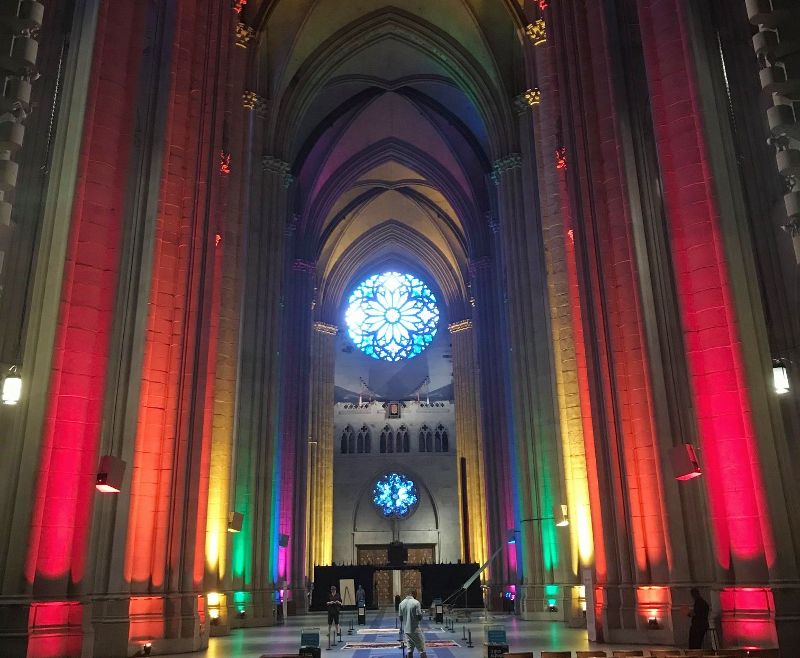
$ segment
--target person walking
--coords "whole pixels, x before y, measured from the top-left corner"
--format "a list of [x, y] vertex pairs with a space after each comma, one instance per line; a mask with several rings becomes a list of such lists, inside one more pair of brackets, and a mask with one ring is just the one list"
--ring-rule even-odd
[[697, 588], [691, 588], [690, 593], [694, 601], [693, 609], [688, 613], [691, 620], [689, 632], [689, 649], [702, 649], [705, 635], [709, 627], [709, 620], [710, 606], [702, 597]]
[[340, 636], [341, 632], [339, 622], [339, 614], [342, 604], [341, 596], [339, 595], [335, 586], [331, 586], [330, 591], [329, 598], [327, 602], [328, 618], [328, 632], [330, 636], [331, 625], [335, 624], [336, 634]]
[[410, 591], [400, 603], [398, 610], [403, 631], [405, 635], [408, 647], [408, 657], [413, 658], [415, 647], [419, 652], [420, 658], [427, 658], [424, 637], [420, 628], [420, 623], [422, 619], [422, 610], [420, 602], [416, 598], [416, 591]]

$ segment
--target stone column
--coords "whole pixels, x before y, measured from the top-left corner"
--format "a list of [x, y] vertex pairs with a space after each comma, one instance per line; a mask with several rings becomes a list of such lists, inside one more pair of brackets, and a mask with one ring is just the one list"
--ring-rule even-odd
[[333, 452], [335, 351], [335, 343], [338, 330], [336, 326], [318, 321], [314, 323], [311, 345], [311, 379], [309, 413], [308, 494], [307, 533], [308, 560], [306, 572], [309, 580], [313, 580], [313, 567], [330, 565], [332, 559], [333, 517]]
[[299, 609], [303, 604], [306, 588], [307, 550], [306, 546], [307, 464], [311, 351], [311, 339], [313, 331], [313, 311], [315, 292], [315, 264], [297, 257], [291, 263], [286, 273], [286, 291], [284, 297], [282, 380], [282, 417], [280, 459], [281, 466], [280, 533], [288, 538], [288, 545], [280, 548], [278, 581], [285, 581]]
[[506, 341], [505, 314], [501, 285], [502, 277], [496, 257], [496, 245], [490, 245], [495, 257], [483, 256], [470, 261], [472, 300], [475, 307], [475, 327], [480, 379], [481, 418], [484, 441], [483, 449], [486, 492], [492, 492], [486, 498], [486, 525], [487, 551], [490, 556], [498, 552], [484, 577], [489, 586], [490, 607], [498, 603], [504, 588], [516, 582], [515, 546], [507, 544], [509, 530], [515, 527], [512, 486], [509, 475], [512, 465], [508, 428], [509, 419], [507, 357], [505, 350]]
[[243, 515], [242, 530], [233, 535], [231, 551], [231, 603], [246, 612], [242, 618], [231, 619], [231, 626], [271, 625], [274, 621], [273, 595], [278, 575], [278, 503], [280, 492], [279, 433], [280, 405], [280, 367], [283, 307], [282, 302], [284, 259], [287, 218], [287, 191], [292, 182], [288, 164], [272, 156], [265, 156], [259, 163], [255, 152], [263, 137], [263, 123], [260, 119], [259, 105], [254, 105], [256, 112], [251, 113], [248, 134], [251, 161], [245, 185], [249, 193], [245, 210], [247, 221], [245, 282], [240, 351], [240, 367], [233, 495], [233, 509]]
[[[488, 557], [486, 530], [486, 487], [484, 461], [484, 448], [479, 385], [479, 370], [473, 325], [470, 318], [449, 324], [452, 344], [457, 453], [459, 476], [459, 498], [461, 503], [462, 517], [462, 542], [468, 542], [468, 547], [462, 545], [462, 559], [483, 564]], [[462, 459], [465, 464], [466, 483], [462, 482]], [[466, 500], [462, 499], [466, 486]], [[465, 521], [469, 527], [464, 528]]]
[[552, 598], [559, 598], [555, 588], [576, 583], [569, 575], [569, 533], [555, 524], [561, 505], [567, 503], [563, 490], [559, 436], [556, 416], [547, 290], [541, 233], [533, 228], [539, 225], [537, 183], [533, 165], [533, 144], [529, 129], [529, 117], [524, 114], [519, 117], [520, 140], [524, 153], [510, 155], [495, 162], [493, 171], [498, 190], [498, 225], [506, 276], [507, 303], [509, 330], [509, 361], [512, 380], [513, 428], [513, 448], [515, 452], [518, 510], [517, 541], [518, 572], [521, 583], [521, 613], [527, 618], [553, 618], [548, 608]]

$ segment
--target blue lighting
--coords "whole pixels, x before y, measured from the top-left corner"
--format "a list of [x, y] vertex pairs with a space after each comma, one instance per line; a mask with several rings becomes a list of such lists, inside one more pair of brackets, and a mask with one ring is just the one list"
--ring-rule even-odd
[[421, 353], [433, 340], [437, 331], [439, 312], [435, 296], [426, 284], [412, 275], [396, 272], [387, 272], [370, 277], [356, 287], [349, 299], [345, 319], [350, 337], [356, 346], [369, 356], [376, 359], [394, 362], [411, 358]]
[[408, 517], [415, 509], [419, 501], [416, 487], [413, 481], [404, 475], [395, 472], [391, 472], [381, 477], [376, 483], [373, 489], [373, 502], [383, 516], [389, 518], [395, 517], [400, 519]]

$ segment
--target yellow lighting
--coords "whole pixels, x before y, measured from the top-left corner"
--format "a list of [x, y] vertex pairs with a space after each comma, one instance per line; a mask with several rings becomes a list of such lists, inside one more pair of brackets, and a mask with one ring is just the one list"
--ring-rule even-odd
[[567, 514], [567, 505], [561, 504], [561, 510], [562, 516], [561, 520], [555, 524], [560, 527], [564, 527], [569, 526], [569, 520]]
[[209, 611], [209, 617], [211, 620], [215, 620], [219, 619], [220, 615], [220, 612], [218, 608], [210, 608]]
[[220, 594], [217, 592], [209, 592], [207, 595], [207, 601], [209, 608], [218, 607], [220, 603]]
[[526, 101], [528, 105], [532, 107], [541, 103], [541, 91], [537, 88], [533, 88], [527, 90], [524, 95]]
[[546, 43], [547, 39], [546, 23], [543, 19], [539, 19], [530, 24], [526, 28], [526, 33], [536, 47], [537, 46]]

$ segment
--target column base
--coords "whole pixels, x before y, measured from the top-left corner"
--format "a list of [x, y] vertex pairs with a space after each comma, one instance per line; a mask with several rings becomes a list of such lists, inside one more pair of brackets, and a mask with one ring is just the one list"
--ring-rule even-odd
[[276, 605], [274, 599], [274, 590], [258, 590], [253, 592], [239, 591], [229, 592], [227, 596], [228, 604], [228, 624], [231, 629], [256, 627], [273, 626], [276, 622]]
[[85, 658], [92, 655], [92, 643], [91, 612], [88, 605], [79, 601], [35, 601], [8, 598], [0, 600], [0, 643], [4, 658], [36, 658], [55, 655], [65, 658]]
[[183, 653], [202, 650], [208, 647], [209, 629], [210, 622], [203, 597], [195, 594], [160, 596], [135, 596], [130, 598], [130, 631], [128, 643], [128, 655], [134, 655], [149, 643], [153, 655], [168, 653]]

